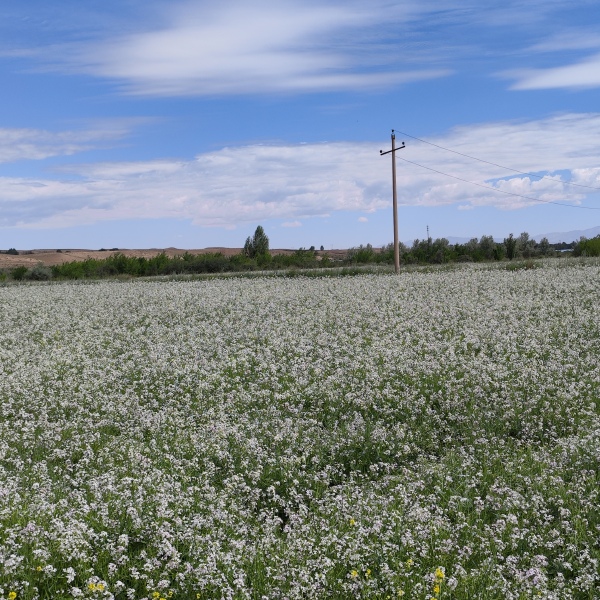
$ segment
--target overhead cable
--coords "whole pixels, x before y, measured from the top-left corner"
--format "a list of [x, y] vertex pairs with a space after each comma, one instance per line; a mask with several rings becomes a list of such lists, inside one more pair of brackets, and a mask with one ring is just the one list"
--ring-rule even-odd
[[567, 181], [558, 181], [546, 175], [538, 175], [529, 172], [525, 172], [476, 157], [456, 151], [428, 141], [397, 130], [395, 131], [399, 134], [405, 136], [440, 149], [474, 160], [490, 165], [498, 167], [506, 170], [540, 179], [547, 179], [559, 183], [593, 190], [600, 191], [600, 187], [589, 186]]
[[573, 208], [592, 210], [600, 210], [600, 207], [593, 207], [571, 204], [560, 202], [539, 199], [508, 191], [464, 179], [435, 169], [409, 160], [400, 156], [397, 156], [400, 160], [428, 170], [444, 176], [452, 178], [473, 185], [511, 196], [523, 198], [534, 202], [558, 205]]

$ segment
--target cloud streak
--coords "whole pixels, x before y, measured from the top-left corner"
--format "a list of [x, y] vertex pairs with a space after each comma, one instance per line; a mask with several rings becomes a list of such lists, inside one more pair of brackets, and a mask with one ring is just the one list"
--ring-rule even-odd
[[[376, 0], [367, 3], [356, 0], [260, 0], [250, 3], [239, 0], [223, 0], [217, 4], [201, 0], [153, 1], [144, 3], [134, 0], [127, 5], [127, 18], [121, 22], [107, 10], [98, 11], [75, 3], [62, 7], [63, 14], [47, 9], [41, 22], [51, 21], [51, 28], [38, 22], [37, 29], [48, 42], [42, 47], [0, 46], [0, 56], [36, 61], [39, 67], [92, 76], [114, 82], [122, 92], [133, 95], [166, 97], [284, 94], [336, 91], [378, 90], [444, 76], [472, 67], [481, 57], [513, 57], [555, 53], [555, 67], [504, 72], [515, 90], [597, 86], [597, 55], [564, 66], [564, 51], [598, 49], [598, 35], [585, 23], [579, 23], [569, 1], [510, 0], [494, 7], [451, 0], [404, 1]], [[71, 21], [63, 15], [75, 13], [76, 29], [68, 30], [64, 24]], [[528, 48], [522, 48], [522, 39], [532, 40]]]
[[54, 132], [45, 130], [20, 128], [0, 128], [0, 163], [8, 163], [23, 160], [41, 160], [57, 156], [68, 156], [112, 144], [126, 136], [129, 132], [128, 128], [116, 126], [110, 126], [90, 130]]
[[567, 89], [580, 89], [600, 87], [600, 53], [570, 65], [543, 69], [534, 69], [508, 72], [504, 75], [517, 80], [512, 86], [513, 90]]
[[[380, 143], [325, 143], [292, 145], [253, 145], [201, 154], [192, 160], [169, 160], [65, 166], [66, 179], [0, 178], [0, 224], [5, 226], [59, 228], [112, 220], [173, 218], [190, 220], [198, 226], [233, 227], [258, 220], [281, 219], [286, 226], [295, 225], [305, 219], [350, 211], [369, 213], [388, 208], [391, 202], [390, 160], [379, 156]], [[524, 171], [553, 175], [550, 180], [512, 174], [492, 165], [487, 165], [407, 139], [407, 147], [402, 156], [414, 162], [507, 192], [536, 198], [540, 201], [579, 204], [588, 196], [583, 189], [566, 187], [565, 180], [600, 187], [600, 114], [574, 114], [527, 122], [501, 122], [458, 128], [431, 142]], [[461, 209], [491, 206], [508, 210], [531, 206], [534, 202], [469, 185], [406, 163], [398, 161], [398, 189], [400, 206], [442, 206], [455, 205]]]
[[385, 34], [390, 26], [398, 26], [429, 10], [407, 2], [399, 6], [376, 0], [369, 4], [353, 1], [341, 3], [334, 0], [323, 2], [284, 0], [277, 2], [262, 0], [249, 4], [240, 0], [232, 0], [215, 4], [188, 2], [170, 8], [162, 25], [116, 36], [108, 36], [98, 41], [55, 48], [51, 53], [55, 61], [72, 71], [85, 73], [115, 81], [125, 93], [140, 95], [167, 96], [216, 96], [241, 94], [289, 93], [382, 88], [448, 75], [451, 71], [446, 66], [413, 64], [405, 59], [401, 66], [397, 58], [389, 59], [397, 43], [390, 43]]

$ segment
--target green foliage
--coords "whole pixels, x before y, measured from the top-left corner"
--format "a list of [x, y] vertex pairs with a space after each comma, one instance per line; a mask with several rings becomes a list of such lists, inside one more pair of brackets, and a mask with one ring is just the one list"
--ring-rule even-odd
[[541, 256], [546, 256], [551, 252], [551, 248], [548, 239], [545, 237], [539, 242], [538, 246], [538, 250]]
[[535, 262], [531, 258], [523, 261], [511, 262], [506, 265], [505, 269], [509, 271], [527, 270], [536, 268], [537, 266]]
[[512, 233], [508, 237], [504, 239], [504, 245], [506, 249], [506, 255], [509, 260], [513, 260], [516, 255], [517, 245], [517, 241], [514, 237]]
[[[495, 242], [492, 236], [482, 236], [479, 240], [475, 237], [463, 244], [457, 244], [451, 245], [446, 238], [430, 239], [415, 239], [410, 249], [400, 243], [401, 264], [442, 264], [454, 262], [469, 262], [500, 261], [506, 258], [512, 259], [518, 256], [525, 258], [531, 258], [554, 255], [555, 248], [544, 238], [539, 244], [530, 238], [525, 231], [516, 239], [511, 235], [501, 243]], [[377, 252], [369, 245], [351, 249], [347, 258], [347, 262], [354, 263], [376, 263], [393, 264], [394, 256], [392, 243]]]
[[264, 231], [263, 227], [259, 225], [256, 229], [253, 237], [248, 237], [246, 240], [243, 251], [244, 255], [250, 258], [264, 257], [260, 260], [266, 261], [265, 256], [269, 254], [269, 239]]
[[[259, 270], [288, 271], [292, 269], [327, 269], [338, 266], [377, 265], [392, 265], [394, 261], [393, 243], [377, 250], [370, 243], [350, 249], [345, 259], [334, 261], [326, 254], [317, 252], [313, 246], [309, 249], [301, 248], [295, 251], [272, 255], [268, 250], [268, 239], [260, 225], [253, 236], [247, 239], [244, 249], [240, 254], [228, 257], [221, 253], [187, 254], [169, 258], [164, 252], [151, 258], [129, 257], [119, 252], [103, 259], [89, 258], [81, 262], [71, 262], [53, 266], [51, 270], [51, 276], [60, 279], [71, 279], [212, 274], [255, 271]], [[501, 243], [496, 243], [490, 235], [472, 239], [464, 244], [450, 244], [446, 238], [415, 240], [410, 249], [400, 242], [399, 247], [401, 263], [405, 265], [418, 264], [446, 264], [462, 262], [502, 261], [505, 257], [511, 260], [518, 256], [528, 260], [540, 256], [548, 256], [554, 254], [554, 247], [544, 239], [538, 244], [529, 238], [528, 233], [522, 233], [517, 240], [511, 235]], [[600, 243], [595, 239], [578, 242], [576, 252], [596, 257], [596, 245]], [[11, 273], [12, 279], [25, 278], [26, 270], [16, 270], [16, 276]], [[37, 271], [35, 276], [27, 277], [37, 279], [50, 278]]]
[[362, 244], [357, 248], [351, 248], [348, 253], [347, 257], [347, 261], [351, 263], [369, 263], [376, 262], [375, 252], [371, 244], [364, 246]]
[[326, 266], [329, 259], [325, 256], [323, 260], [319, 260], [315, 251], [307, 250], [303, 248], [300, 248], [292, 254], [280, 254], [273, 256], [268, 267], [275, 269], [284, 269], [295, 268], [308, 269]]
[[51, 279], [53, 275], [52, 270], [42, 264], [38, 264], [25, 274], [28, 280], [39, 281], [45, 281]]
[[594, 238], [590, 239], [582, 238], [576, 245], [574, 251], [574, 256], [586, 256], [593, 257], [600, 256], [600, 235]]
[[528, 232], [522, 232], [519, 237], [517, 241], [517, 247], [519, 255], [525, 258], [531, 258], [535, 253], [535, 241], [530, 239]]
[[6, 251], [6, 254], [11, 255], [19, 255], [19, 252], [14, 248], [10, 248], [10, 249]]
[[28, 270], [27, 267], [23, 266], [19, 266], [11, 270], [10, 274], [11, 274], [12, 279], [19, 281], [23, 280]]

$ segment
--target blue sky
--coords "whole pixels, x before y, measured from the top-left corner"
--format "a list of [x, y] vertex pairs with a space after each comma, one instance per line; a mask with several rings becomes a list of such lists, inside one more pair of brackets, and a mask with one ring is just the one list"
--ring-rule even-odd
[[425, 238], [428, 225], [432, 237], [535, 234], [591, 228], [600, 225], [600, 4], [595, 0], [422, 1], [284, 0], [243, 1], [71, 0], [3, 0], [0, 11], [0, 248], [120, 248], [240, 246], [260, 223], [276, 247], [348, 247], [367, 242], [377, 246], [391, 242], [391, 158], [378, 153], [389, 148], [391, 128], [407, 148], [397, 153], [400, 240]]

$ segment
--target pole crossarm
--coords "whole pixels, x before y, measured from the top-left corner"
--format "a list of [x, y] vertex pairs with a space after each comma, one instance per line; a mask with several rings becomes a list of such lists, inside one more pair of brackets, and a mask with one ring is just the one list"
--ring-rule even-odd
[[406, 147], [404, 142], [402, 142], [402, 146], [397, 147], [391, 150], [385, 151], [380, 150], [380, 155], [382, 156], [402, 149]]

